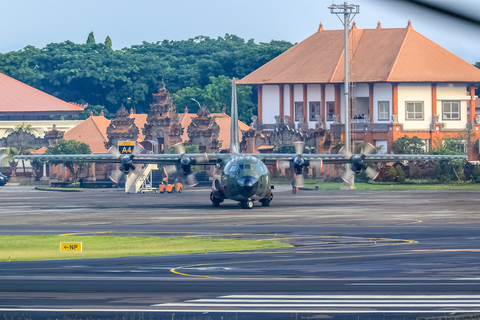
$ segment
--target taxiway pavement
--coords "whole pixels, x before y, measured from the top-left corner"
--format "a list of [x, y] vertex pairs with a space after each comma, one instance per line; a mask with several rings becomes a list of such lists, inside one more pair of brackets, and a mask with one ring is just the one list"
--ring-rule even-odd
[[193, 315], [200, 317], [207, 312], [211, 319], [230, 317], [288, 319], [293, 315], [316, 316], [324, 315], [335, 316], [394, 317], [399, 314], [415, 317], [455, 313], [480, 314], [480, 236], [479, 193], [475, 191], [331, 191], [325, 192], [305, 191], [293, 196], [287, 186], [277, 188], [271, 207], [262, 207], [258, 203], [253, 210], [241, 209], [235, 202], [226, 202], [219, 208], [211, 208], [207, 189], [188, 190], [182, 194], [127, 194], [117, 191], [66, 193], [34, 191], [30, 187], [0, 188], [0, 234], [96, 234], [111, 230], [113, 235], [181, 235], [223, 237], [245, 239], [277, 239], [293, 244], [293, 248], [259, 251], [104, 259], [0, 263], [0, 313], [13, 314], [28, 313], [46, 317], [81, 313], [100, 316], [132, 312], [170, 318], [172, 314]]

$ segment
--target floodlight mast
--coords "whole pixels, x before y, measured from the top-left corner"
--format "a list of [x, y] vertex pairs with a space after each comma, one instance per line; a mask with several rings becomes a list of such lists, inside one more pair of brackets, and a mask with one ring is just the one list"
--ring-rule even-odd
[[[345, 134], [344, 138], [345, 144], [345, 149], [352, 153], [351, 143], [350, 126], [351, 122], [350, 115], [350, 110], [349, 73], [349, 26], [356, 14], [359, 14], [359, 5], [350, 4], [345, 3], [340, 5], [332, 4], [329, 8], [332, 14], [336, 14], [337, 16], [344, 26], [344, 68], [345, 72], [344, 79], [345, 114]], [[352, 189], [354, 186], [354, 174], [350, 180], [347, 182]], [[351, 170], [351, 164], [346, 164], [346, 170]]]

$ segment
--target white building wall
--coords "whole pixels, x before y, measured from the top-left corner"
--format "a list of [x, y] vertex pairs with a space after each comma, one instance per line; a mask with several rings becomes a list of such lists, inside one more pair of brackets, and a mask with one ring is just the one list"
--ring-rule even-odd
[[[398, 121], [403, 124], [404, 130], [428, 130], [432, 119], [432, 103], [431, 96], [432, 98], [431, 86], [430, 84], [418, 83], [408, 83], [404, 84], [402, 83], [398, 85]], [[406, 101], [411, 102], [423, 102], [424, 108], [423, 120], [405, 120], [406, 114]]]
[[[325, 87], [325, 101], [327, 102], [336, 100], [335, 99], [335, 92], [334, 85], [332, 84], [326, 84]], [[327, 120], [328, 112], [326, 108], [327, 108], [327, 104], [325, 102], [325, 110], [322, 110], [322, 112], [324, 112], [326, 116], [326, 129], [330, 129], [330, 124], [334, 122], [333, 121], [329, 121]]]
[[284, 85], [284, 115], [286, 116], [290, 116], [290, 89], [289, 85]]
[[357, 83], [354, 88], [352, 94], [353, 97], [369, 97], [369, 87], [367, 83]]
[[[313, 101], [321, 101], [321, 86], [318, 84], [311, 84], [307, 85], [307, 100], [308, 102]], [[309, 103], [307, 106], [308, 117], [309, 121], [308, 122], [309, 128], [315, 128], [315, 125], [316, 121], [310, 121], [310, 114]]]
[[275, 120], [274, 116], [279, 114], [279, 87], [276, 85], [262, 85], [262, 120], [263, 124], [275, 124]]
[[[445, 123], [447, 130], [452, 129], [465, 129], [468, 121], [468, 100], [470, 100], [469, 92], [468, 94], [467, 89], [467, 83], [438, 83], [437, 86], [437, 114], [440, 115], [440, 121]], [[444, 120], [442, 116], [443, 105], [443, 101], [460, 101], [460, 120]]]
[[[387, 123], [391, 122], [392, 108], [392, 85], [389, 83], [375, 83], [373, 89], [373, 119], [374, 123]], [[389, 101], [390, 110], [389, 114], [391, 119], [387, 120], [378, 121], [378, 101]]]

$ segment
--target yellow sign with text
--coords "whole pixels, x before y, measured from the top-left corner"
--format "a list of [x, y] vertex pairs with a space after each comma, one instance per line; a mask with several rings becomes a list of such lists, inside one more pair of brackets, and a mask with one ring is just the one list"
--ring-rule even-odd
[[62, 252], [66, 252], [81, 253], [82, 251], [82, 242], [61, 242], [60, 245], [60, 251]]
[[119, 142], [118, 146], [120, 154], [130, 154], [132, 153], [135, 146], [135, 142], [133, 141], [122, 141], [124, 142]]

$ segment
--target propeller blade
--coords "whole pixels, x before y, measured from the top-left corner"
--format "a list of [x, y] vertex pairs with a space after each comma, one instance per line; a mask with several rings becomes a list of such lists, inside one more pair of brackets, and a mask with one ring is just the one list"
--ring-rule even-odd
[[346, 158], [350, 158], [352, 155], [352, 153], [344, 147], [342, 147], [339, 151], [339, 153], [344, 154]]
[[109, 177], [111, 181], [115, 182], [114, 183], [118, 184], [120, 180], [124, 175], [124, 174], [121, 170], [117, 169], [118, 170], [112, 171], [112, 172], [110, 177]]
[[208, 163], [209, 159], [208, 154], [206, 153], [198, 155], [195, 157], [195, 161], [197, 164], [201, 164]]
[[174, 165], [170, 165], [172, 166], [168, 166], [164, 167], [164, 173], [167, 177], [173, 175], [178, 171], [176, 166]]
[[118, 158], [122, 155], [121, 154], [117, 147], [112, 146], [108, 151], [108, 153], [113, 155], [117, 158]]
[[379, 173], [378, 171], [370, 167], [367, 167], [365, 170], [366, 174], [373, 180], [374, 180], [378, 177]]
[[372, 153], [375, 149], [375, 148], [372, 144], [367, 142], [364, 147], [362, 152], [364, 155], [368, 155]]
[[354, 177], [354, 172], [350, 170], [347, 170], [342, 177], [342, 179], [345, 183], [349, 183], [349, 185]]
[[145, 150], [139, 143], [135, 143], [134, 150], [133, 148], [132, 155], [136, 155], [141, 153]]
[[318, 170], [322, 170], [323, 166], [323, 160], [319, 159], [320, 160], [310, 160], [309, 162], [310, 166]]
[[188, 175], [187, 176], [187, 184], [191, 187], [197, 186], [198, 182], [195, 177], [195, 174], [193, 173]]
[[302, 141], [296, 141], [295, 143], [294, 141], [295, 151], [297, 155], [299, 155], [303, 154], [303, 151], [305, 143]]
[[177, 153], [182, 155], [185, 154], [185, 148], [183, 144], [183, 142], [178, 142], [180, 143], [176, 143], [174, 146], [177, 152]]
[[304, 179], [303, 174], [296, 174], [295, 179], [295, 187], [304, 187]]
[[281, 169], [285, 169], [290, 167], [290, 161], [287, 161], [277, 160], [276, 164], [277, 170]]

